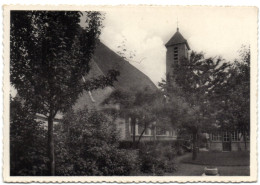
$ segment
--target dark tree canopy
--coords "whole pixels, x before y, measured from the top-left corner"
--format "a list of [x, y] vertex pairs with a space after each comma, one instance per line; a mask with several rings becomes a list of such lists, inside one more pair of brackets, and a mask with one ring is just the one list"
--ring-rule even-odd
[[192, 52], [189, 59], [183, 59], [180, 63], [175, 65], [173, 69], [174, 77], [163, 82], [159, 84], [164, 90], [166, 94], [169, 98], [170, 102], [181, 105], [182, 106], [178, 107], [182, 109], [181, 113], [187, 116], [180, 116], [179, 119], [183, 119], [182, 117], [187, 117], [182, 120], [182, 127], [187, 127], [191, 132], [203, 129], [205, 132], [214, 122], [214, 118], [215, 118], [212, 114], [214, 113], [214, 109], [211, 105], [211, 98], [213, 93], [212, 89], [221, 84], [225, 81], [228, 75], [227, 69], [231, 66], [221, 58], [205, 58], [203, 53], [198, 53]]
[[225, 81], [219, 85], [211, 89], [213, 95], [212, 97], [212, 101], [214, 105], [214, 108], [220, 110], [216, 114], [216, 118], [220, 126], [224, 129], [239, 130], [246, 133], [244, 134], [249, 134], [250, 128], [250, 49], [243, 46], [240, 52], [240, 59], [234, 61], [228, 71], [228, 75]]
[[135, 91], [137, 92], [130, 91], [116, 90], [105, 100], [105, 104], [120, 104], [120, 109], [116, 112], [117, 116], [123, 117], [127, 119], [130, 118], [133, 131], [133, 143], [135, 146], [135, 140], [136, 134], [134, 129], [136, 124], [138, 124], [139, 128], [142, 128], [141, 134], [139, 136], [137, 145], [139, 143], [144, 133], [147, 128], [152, 126], [152, 123], [157, 121], [163, 125], [167, 124], [165, 120], [166, 116], [163, 112], [164, 110], [164, 103], [165, 99], [163, 95], [160, 91], [152, 91], [148, 88], [141, 91]]
[[96, 12], [87, 12], [86, 28], [82, 29], [79, 24], [81, 12], [71, 11], [73, 12], [54, 11], [13, 11], [11, 15], [11, 83], [17, 89], [20, 96], [40, 113], [45, 115], [50, 113], [50, 108], [54, 113], [58, 111], [64, 111], [71, 107], [78, 97], [78, 96], [84, 89], [99, 88], [96, 86], [105, 86], [105, 83], [109, 85], [114, 78], [104, 79], [100, 78], [83, 84], [82, 79], [89, 71], [89, 64], [99, 35], [102, 22], [102, 17], [100, 13]]
[[46, 161], [48, 160], [46, 154], [46, 144], [45, 140], [47, 132], [45, 130], [42, 122], [36, 121], [32, 110], [30, 110], [21, 103], [17, 97], [10, 100], [10, 109], [12, 110], [10, 113], [10, 175], [16, 175], [14, 176], [25, 175], [31, 175], [29, 176], [38, 175], [47, 175], [47, 168]]
[[228, 75], [227, 70], [230, 65], [221, 58], [205, 58], [203, 53], [198, 53], [192, 52], [189, 59], [183, 58], [180, 63], [173, 65], [173, 77], [168, 77], [167, 80], [159, 84], [162, 88], [169, 100], [168, 103], [168, 113], [172, 123], [193, 136], [193, 159], [196, 159], [196, 149], [198, 137], [198, 134], [202, 132], [208, 132], [216, 123], [215, 110], [211, 103], [211, 99], [214, 93], [211, 89], [222, 84], [226, 80]]
[[11, 30], [10, 43], [11, 57], [10, 65], [11, 83], [17, 90], [19, 95], [24, 101], [25, 105], [36, 112], [45, 115], [48, 120], [48, 142], [49, 148], [50, 170], [51, 175], [55, 175], [55, 162], [53, 132], [53, 121], [57, 112], [65, 112], [72, 107], [80, 94], [84, 90], [90, 90], [104, 87], [112, 84], [116, 77], [119, 73], [115, 71], [110, 71], [107, 77], [101, 76], [96, 79], [84, 80], [84, 77], [90, 69], [89, 64], [101, 31], [103, 16], [98, 12], [85, 12], [86, 18], [86, 25], [84, 30], [79, 24], [82, 13], [75, 11], [11, 11]]

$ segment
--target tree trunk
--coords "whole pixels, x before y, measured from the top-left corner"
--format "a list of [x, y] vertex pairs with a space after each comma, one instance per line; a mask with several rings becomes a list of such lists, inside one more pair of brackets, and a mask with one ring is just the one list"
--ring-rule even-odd
[[192, 156], [192, 160], [196, 160], [197, 156], [197, 131], [193, 132], [193, 147]]
[[48, 152], [49, 162], [48, 166], [49, 170], [49, 175], [54, 176], [55, 174], [55, 162], [54, 149], [54, 145], [53, 128], [53, 117], [50, 115], [48, 118]]
[[139, 137], [137, 144], [138, 146], [139, 144], [141, 139], [145, 131], [147, 126], [146, 127], [146, 122], [143, 130]]

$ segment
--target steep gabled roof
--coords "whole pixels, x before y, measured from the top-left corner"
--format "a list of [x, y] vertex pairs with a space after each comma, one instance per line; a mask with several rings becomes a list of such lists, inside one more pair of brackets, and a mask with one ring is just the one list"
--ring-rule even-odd
[[104, 74], [107, 74], [108, 70], [113, 69], [117, 70], [120, 72], [120, 76], [118, 77], [118, 81], [114, 83], [114, 87], [117, 89], [118, 88], [122, 88], [125, 90], [143, 90], [144, 88], [148, 88], [155, 91], [157, 90], [157, 88], [153, 82], [151, 81], [149, 77], [121, 57], [102, 43], [100, 42], [97, 46], [97, 47], [94, 54], [93, 59], [100, 69]]
[[167, 47], [174, 45], [179, 44], [185, 43], [188, 49], [190, 50], [190, 48], [187, 41], [181, 34], [179, 31], [178, 27], [177, 30], [177, 31], [172, 37], [165, 45]]
[[89, 109], [95, 109], [99, 110], [103, 107], [102, 103], [105, 99], [109, 97], [111, 93], [115, 90], [132, 91], [141, 91], [146, 88], [152, 91], [156, 91], [157, 89], [156, 85], [143, 73], [121, 57], [106, 46], [100, 42], [97, 46], [91, 61], [91, 67], [89, 73], [85, 78], [93, 78], [97, 77], [101, 75], [106, 75], [108, 71], [112, 69], [117, 70], [121, 73], [120, 74], [117, 79], [118, 81], [114, 82], [113, 87], [107, 87], [103, 89], [98, 89], [91, 92], [84, 92], [79, 98], [73, 107], [74, 107], [74, 110], [82, 108], [87, 105]]

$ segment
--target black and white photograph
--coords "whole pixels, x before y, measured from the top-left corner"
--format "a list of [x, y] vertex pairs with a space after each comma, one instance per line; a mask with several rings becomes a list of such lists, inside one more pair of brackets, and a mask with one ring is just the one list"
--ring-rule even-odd
[[143, 180], [168, 178], [164, 181], [185, 182], [184, 176], [188, 182], [195, 176], [200, 181], [252, 181], [256, 180], [257, 168], [256, 134], [257, 126], [256, 114], [257, 54], [257, 19], [258, 9], [254, 7], [176, 6], [132, 6], [98, 7], [74, 9], [68, 7], [55, 10], [49, 7], [34, 8], [6, 6], [5, 11], [5, 56], [5, 110], [4, 177], [9, 182], [29, 182], [47, 178], [53, 179], [62, 176], [66, 179], [73, 177], [87, 178], [79, 182], [86, 182], [88, 177], [113, 178], [129, 177]]

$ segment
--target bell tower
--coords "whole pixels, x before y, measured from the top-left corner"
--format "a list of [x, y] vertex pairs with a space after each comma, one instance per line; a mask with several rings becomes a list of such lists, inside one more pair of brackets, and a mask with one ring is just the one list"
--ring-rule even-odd
[[166, 49], [167, 47], [166, 58], [166, 74], [167, 78], [172, 78], [174, 74], [173, 73], [173, 69], [176, 64], [180, 64], [181, 60], [184, 58], [188, 58], [188, 50], [190, 50], [190, 48], [187, 41], [181, 34], [178, 27], [177, 26], [177, 31], [165, 45]]

